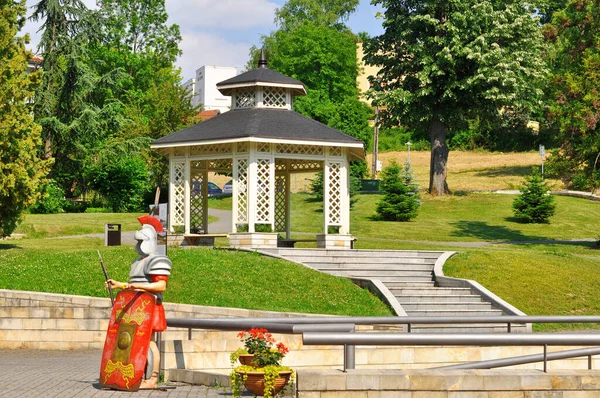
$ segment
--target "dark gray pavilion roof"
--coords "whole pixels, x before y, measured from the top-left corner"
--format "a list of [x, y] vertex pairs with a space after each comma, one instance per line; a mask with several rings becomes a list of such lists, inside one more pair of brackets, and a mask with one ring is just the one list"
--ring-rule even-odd
[[362, 141], [321, 123], [290, 110], [255, 108], [231, 110], [230, 111], [153, 141], [151, 145], [154, 148], [177, 146], [188, 143], [191, 145], [205, 141], [240, 140], [247, 138], [257, 138], [302, 141], [315, 141], [336, 143], [343, 146], [350, 146], [363, 145]]
[[265, 83], [271, 85], [288, 85], [295, 89], [298, 94], [305, 94], [304, 84], [300, 81], [280, 73], [276, 71], [265, 67], [261, 67], [241, 74], [221, 82], [217, 83], [217, 88], [224, 95], [230, 95], [231, 88], [238, 87], [260, 85], [260, 83]]

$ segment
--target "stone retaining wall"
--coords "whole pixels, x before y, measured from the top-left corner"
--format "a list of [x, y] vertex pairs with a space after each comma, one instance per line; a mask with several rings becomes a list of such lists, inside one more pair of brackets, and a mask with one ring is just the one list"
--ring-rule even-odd
[[546, 373], [530, 370], [448, 370], [444, 371], [422, 370], [395, 371], [375, 370], [355, 370], [345, 373], [333, 370], [323, 371], [302, 370], [297, 372], [297, 396], [303, 398], [543, 398], [583, 398], [600, 397], [600, 371], [553, 371]]
[[[12, 349], [23, 348], [57, 350], [86, 349], [102, 349], [110, 313], [110, 299], [23, 291], [0, 290], [0, 349]], [[542, 347], [429, 347], [359, 346], [356, 350], [356, 368], [361, 369], [416, 369], [507, 357], [542, 353]], [[170, 328], [163, 333], [164, 369], [207, 370], [214, 372], [228, 373], [231, 368], [228, 355], [241, 346], [236, 331], [194, 330], [189, 341], [187, 329]], [[292, 350], [283, 363], [298, 369], [341, 369], [343, 365], [343, 349], [339, 346], [303, 346], [300, 335], [279, 335], [274, 338], [287, 344]], [[298, 316], [299, 314], [259, 311], [229, 308], [196, 306], [181, 304], [165, 303], [167, 318], [180, 317], [272, 317]], [[549, 362], [548, 369], [587, 369], [587, 357]], [[541, 364], [520, 365], [520, 368], [541, 369]], [[571, 349], [576, 347], [549, 347], [549, 352], [564, 349]], [[593, 368], [600, 368], [600, 359], [594, 357]]]

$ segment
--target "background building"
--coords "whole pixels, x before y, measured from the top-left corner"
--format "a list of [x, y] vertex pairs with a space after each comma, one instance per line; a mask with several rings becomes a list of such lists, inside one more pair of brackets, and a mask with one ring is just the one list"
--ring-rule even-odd
[[196, 76], [184, 83], [184, 87], [190, 90], [191, 101], [193, 106], [203, 105], [204, 110], [217, 110], [221, 113], [226, 112], [231, 109], [231, 97], [222, 95], [216, 88], [217, 83], [236, 76], [237, 74], [237, 67], [228, 67], [205, 65], [196, 70]]

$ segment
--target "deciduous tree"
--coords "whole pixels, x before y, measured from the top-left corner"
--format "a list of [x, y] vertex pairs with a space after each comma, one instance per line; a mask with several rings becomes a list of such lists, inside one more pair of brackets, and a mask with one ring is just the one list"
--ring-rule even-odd
[[382, 68], [373, 80], [376, 102], [387, 107], [386, 119], [389, 124], [401, 123], [414, 130], [428, 131], [431, 144], [431, 154], [429, 190], [434, 196], [448, 193], [446, 171], [449, 151], [445, 141], [448, 128], [459, 129], [467, 119], [496, 113], [504, 107], [532, 108], [542, 93], [540, 85], [546, 70], [540, 56], [542, 52], [542, 38], [539, 23], [533, 15], [533, 10], [522, 0], [507, 1], [449, 0], [373, 0], [373, 4], [380, 4], [384, 7], [383, 21], [384, 33], [365, 43], [366, 63]]
[[558, 127], [560, 147], [551, 158], [551, 167], [568, 182], [574, 183], [576, 189], [597, 189], [600, 184], [600, 11], [600, 0], [572, 0], [564, 10], [555, 13], [552, 23], [544, 27], [545, 35], [552, 44], [549, 59], [552, 70], [551, 76], [552, 100], [548, 114]]

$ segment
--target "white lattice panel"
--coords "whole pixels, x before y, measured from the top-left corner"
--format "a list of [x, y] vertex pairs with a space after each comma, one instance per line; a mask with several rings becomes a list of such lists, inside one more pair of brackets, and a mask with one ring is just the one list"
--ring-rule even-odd
[[276, 148], [276, 152], [280, 154], [290, 154], [311, 155], [323, 155], [323, 147], [320, 146], [308, 145], [280, 144], [277, 144]]
[[200, 145], [194, 146], [190, 148], [190, 155], [198, 155], [215, 154], [219, 154], [230, 153], [234, 150], [231, 144], [210, 144], [208, 145]]
[[279, 87], [264, 87], [263, 94], [263, 104], [265, 107], [284, 108], [287, 106], [286, 99], [286, 89]]
[[181, 157], [186, 156], [186, 148], [184, 147], [175, 147], [173, 150], [173, 156], [177, 157]]
[[205, 213], [203, 198], [204, 186], [205, 183], [203, 173], [192, 173], [190, 181], [190, 233], [205, 233], [203, 225]]
[[256, 190], [256, 223], [270, 223], [270, 200], [271, 196], [270, 187], [270, 159], [257, 159], [257, 174], [256, 179], [257, 183]]
[[287, 230], [286, 219], [286, 175], [277, 175], [275, 178], [275, 230], [278, 232], [285, 231]]
[[185, 219], [185, 163], [173, 163], [173, 187], [174, 191], [173, 196], [174, 203], [173, 204], [173, 212], [172, 221], [174, 226], [184, 225]]
[[309, 161], [295, 160], [290, 165], [290, 170], [297, 171], [321, 171], [323, 167], [323, 163], [320, 161]]
[[255, 92], [253, 88], [243, 88], [237, 90], [235, 96], [236, 100], [235, 105], [236, 108], [250, 108], [255, 106]]
[[247, 153], [249, 150], [249, 143], [247, 142], [240, 142], [238, 143], [237, 144], [237, 149], [236, 149], [238, 153]]
[[284, 160], [280, 159], [276, 159], [275, 164], [275, 170], [278, 172], [287, 170], [287, 162]]
[[342, 148], [340, 147], [330, 147], [329, 150], [329, 155], [332, 156], [338, 156], [336, 157], [342, 156]]
[[245, 159], [238, 159], [237, 162], [237, 218], [236, 223], [248, 223], [248, 196], [247, 192], [248, 172], [248, 161]]
[[231, 171], [232, 169], [232, 159], [218, 159], [214, 160], [210, 160], [208, 164], [209, 170], [214, 171]]
[[270, 152], [270, 150], [271, 148], [269, 143], [257, 143], [256, 148], [257, 148], [257, 152], [266, 153]]
[[341, 163], [331, 162], [329, 164], [328, 183], [329, 203], [325, 204], [328, 206], [328, 225], [341, 225], [342, 221], [342, 213], [341, 215], [342, 207], [342, 180], [341, 171], [342, 167]]

